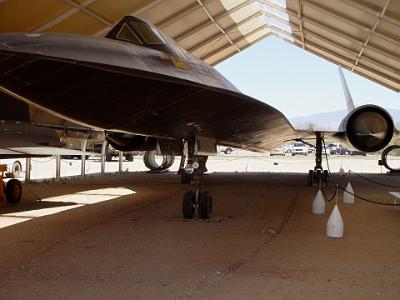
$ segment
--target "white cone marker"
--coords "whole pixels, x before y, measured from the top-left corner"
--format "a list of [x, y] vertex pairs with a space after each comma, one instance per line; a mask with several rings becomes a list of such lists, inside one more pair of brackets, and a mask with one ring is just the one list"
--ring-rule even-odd
[[327, 237], [336, 238], [342, 238], [343, 236], [343, 227], [344, 229], [343, 221], [337, 204], [336, 203], [329, 217], [327, 222], [326, 233]]
[[312, 213], [317, 215], [321, 215], [325, 214], [325, 203], [324, 198], [320, 189], [318, 191], [313, 201], [312, 206]]
[[354, 204], [355, 201], [354, 196], [354, 192], [350, 182], [349, 181], [345, 191], [343, 193], [343, 203], [352, 204]]
[[344, 175], [345, 173], [345, 171], [342, 166], [341, 166], [338, 173], [340, 174], [338, 175]]

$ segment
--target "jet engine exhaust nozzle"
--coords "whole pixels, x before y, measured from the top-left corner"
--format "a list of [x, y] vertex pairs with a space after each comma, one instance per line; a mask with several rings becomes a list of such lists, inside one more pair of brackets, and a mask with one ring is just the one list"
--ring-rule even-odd
[[393, 137], [394, 129], [394, 124], [392, 119], [388, 112], [377, 106], [367, 105], [358, 108], [348, 117], [346, 127], [346, 133], [348, 141], [358, 150], [366, 152], [376, 152], [386, 147]]

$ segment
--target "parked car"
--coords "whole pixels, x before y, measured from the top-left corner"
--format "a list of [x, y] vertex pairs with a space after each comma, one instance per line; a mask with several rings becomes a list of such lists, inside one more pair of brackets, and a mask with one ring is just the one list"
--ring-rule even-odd
[[351, 154], [351, 150], [343, 146], [342, 144], [338, 143], [329, 143], [327, 147], [329, 150], [330, 154], [335, 155], [349, 155]]
[[284, 147], [279, 147], [271, 151], [270, 152], [270, 156], [279, 156], [277, 155], [285, 156], [285, 151]]
[[327, 147], [322, 146], [322, 154], [323, 156], [327, 155], [330, 156], [331, 154], [330, 149]]
[[307, 156], [308, 155], [308, 151], [309, 147], [303, 143], [301, 142], [297, 142], [293, 144], [293, 148], [291, 150], [292, 157], [293, 156], [300, 154], [298, 155], [303, 155]]
[[339, 153], [337, 154], [342, 155], [349, 155], [351, 154], [351, 150], [345, 147], [341, 147], [340, 149], [339, 147]]
[[288, 144], [282, 147], [283, 148], [285, 153], [290, 153], [292, 152], [293, 144]]
[[362, 156], [366, 156], [366, 152], [361, 151], [357, 150], [351, 150], [351, 151], [350, 155], [353, 156], [358, 155]]
[[287, 144], [270, 151], [270, 156], [279, 155], [285, 156], [287, 153], [291, 153], [292, 152], [293, 144]]
[[341, 144], [337, 143], [331, 143], [327, 145], [327, 149], [330, 153], [330, 154], [334, 155], [339, 154], [340, 149], [342, 146]]

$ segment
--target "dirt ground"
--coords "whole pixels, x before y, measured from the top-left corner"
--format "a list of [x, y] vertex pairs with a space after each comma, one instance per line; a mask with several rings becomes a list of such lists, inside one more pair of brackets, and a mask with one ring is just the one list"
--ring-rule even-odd
[[[334, 203], [328, 202], [326, 216], [311, 215], [311, 204], [317, 189], [305, 186], [305, 174], [261, 173], [212, 173], [205, 179], [214, 199], [214, 214], [210, 221], [195, 220], [188, 222], [181, 219], [181, 196], [190, 186], [180, 184], [177, 176], [171, 173], [153, 174], [139, 172], [71, 180], [59, 183], [26, 184], [23, 202], [17, 206], [0, 205], [0, 299], [325, 299], [399, 299], [400, 289], [400, 225], [400, 213], [391, 206], [379, 206], [356, 200], [354, 205], [342, 203], [340, 194], [339, 205], [344, 221], [344, 239], [332, 239], [325, 236], [326, 222]], [[349, 178], [356, 193], [378, 201], [392, 202], [388, 192], [396, 189], [371, 184], [352, 174], [340, 182], [343, 186]], [[372, 174], [368, 178], [400, 187], [400, 177]], [[329, 187], [326, 192], [330, 195], [335, 190]], [[340, 178], [333, 176], [332, 183]]]

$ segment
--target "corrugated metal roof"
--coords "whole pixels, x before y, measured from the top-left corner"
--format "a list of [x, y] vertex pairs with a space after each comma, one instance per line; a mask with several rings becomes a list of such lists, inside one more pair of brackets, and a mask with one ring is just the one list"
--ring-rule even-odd
[[342, 66], [392, 89], [400, 91], [400, 0], [286, 0], [107, 0], [0, 0], [0, 32], [14, 32], [18, 31], [37, 32], [43, 31], [87, 34], [100, 36], [105, 35], [124, 15], [138, 15], [150, 21], [179, 43], [182, 47], [213, 66], [271, 34], [278, 36], [293, 44]]
[[379, 83], [398, 92], [400, 88], [400, 0], [337, 0], [333, 1], [327, 0], [289, 0], [285, 1], [259, 0], [263, 7], [269, 27], [273, 34], [278, 36], [293, 44], [342, 66], [354, 72]]

